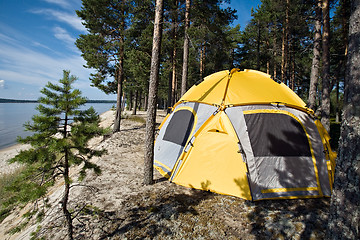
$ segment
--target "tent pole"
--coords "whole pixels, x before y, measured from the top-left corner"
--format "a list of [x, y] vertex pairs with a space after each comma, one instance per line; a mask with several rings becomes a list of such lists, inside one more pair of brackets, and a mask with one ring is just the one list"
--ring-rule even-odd
[[235, 69], [230, 70], [228, 75], [228, 79], [225, 89], [224, 96], [223, 96], [221, 104], [222, 108], [223, 110], [224, 108], [225, 97], [226, 97], [229, 85], [229, 83], [233, 73], [239, 70], [237, 68], [233, 68]]

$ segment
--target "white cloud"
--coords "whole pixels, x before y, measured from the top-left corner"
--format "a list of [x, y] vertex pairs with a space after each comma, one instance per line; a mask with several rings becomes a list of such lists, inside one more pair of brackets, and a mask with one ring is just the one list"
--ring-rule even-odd
[[32, 41], [32, 44], [34, 47], [38, 47], [43, 48], [47, 50], [53, 51], [55, 50], [53, 50], [47, 46], [38, 42], [34, 41]]
[[13, 46], [6, 44], [0, 43], [0, 49], [7, 49], [0, 52], [0, 76], [4, 79], [14, 82], [23, 83], [41, 86], [45, 85], [49, 81], [56, 81], [61, 78], [63, 69], [71, 70], [71, 74], [78, 76], [80, 81], [84, 81], [90, 83], [88, 79], [90, 70], [83, 67], [85, 62], [80, 55], [67, 55], [66, 57], [52, 56], [25, 48], [19, 44], [18, 46]]
[[53, 27], [54, 36], [58, 39], [62, 41], [66, 44], [69, 49], [75, 52], [79, 52], [80, 51], [76, 48], [75, 43], [76, 39], [71, 36], [64, 28], [59, 27], [55, 27], [54, 29]]
[[[7, 25], [3, 24], [0, 23], [0, 42], [2, 42], [15, 47], [17, 48], [17, 46], [22, 45], [29, 44], [29, 42], [31, 46], [43, 48], [47, 50], [54, 51], [47, 46], [41, 43], [30, 38], [17, 30], [12, 28]], [[1, 32], [5, 33], [7, 34], [2, 34]]]
[[83, 32], [87, 32], [86, 28], [82, 25], [81, 19], [74, 14], [67, 13], [62, 11], [58, 11], [50, 9], [36, 9], [30, 11], [35, 14], [39, 14], [46, 15], [60, 22], [66, 23], [67, 24], [73, 28], [79, 31]]
[[[41, 19], [45, 17], [52, 21], [43, 21], [44, 26], [35, 26], [34, 34], [29, 34], [30, 31], [23, 31], [14, 26], [0, 22], [0, 96], [6, 98], [14, 98], [20, 93], [23, 99], [33, 99], [39, 96], [39, 89], [42, 89], [48, 81], [55, 82], [62, 78], [63, 70], [70, 70], [72, 75], [79, 77], [74, 86], [80, 89], [87, 98], [94, 99], [114, 99], [114, 96], [107, 96], [98, 89], [90, 87], [90, 83], [89, 76], [92, 71], [83, 67], [86, 63], [77, 49], [74, 43], [78, 30], [82, 32], [87, 32], [80, 20], [74, 13], [73, 9], [64, 9], [63, 10], [47, 9], [33, 10], [32, 12], [36, 14], [35, 18]], [[56, 0], [43, 0], [59, 5], [63, 2], [67, 2], [72, 6], [79, 5], [81, 1], [77, 0], [66, 0], [54, 2]]]
[[[49, 81], [58, 81], [62, 76], [62, 70], [70, 70], [72, 74], [80, 78], [77, 82], [83, 86], [90, 86], [89, 76], [92, 71], [83, 67], [86, 63], [82, 57], [74, 44], [75, 40], [65, 29], [58, 27], [52, 29], [56, 32], [55, 36], [67, 45], [73, 52], [69, 52], [66, 46], [58, 51], [31, 39], [27, 36], [23, 36], [23, 34], [12, 28], [0, 23], [0, 79], [7, 79], [4, 88], [9, 84], [23, 84], [42, 87]], [[8, 30], [3, 33], [3, 28]]]
[[70, 3], [65, 0], [43, 0], [46, 2], [58, 5], [62, 7], [67, 9], [71, 8], [71, 7]]
[[74, 42], [76, 39], [70, 36], [70, 34], [63, 28], [59, 27], [55, 27], [53, 30], [55, 33], [55, 37], [62, 41], [66, 42], [70, 43], [68, 42], [74, 43]]
[[[17, 40], [16, 40], [15, 39], [1, 33], [0, 34], [0, 41], [6, 42], [10, 44], [14, 43], [15, 41], [17, 42]], [[1, 28], [0, 28], [1, 30], [3, 29]]]

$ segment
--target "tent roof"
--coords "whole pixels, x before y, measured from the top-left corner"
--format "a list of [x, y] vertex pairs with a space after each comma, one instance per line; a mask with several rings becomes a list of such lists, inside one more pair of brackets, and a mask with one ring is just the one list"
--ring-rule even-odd
[[278, 83], [271, 79], [269, 75], [259, 71], [253, 70], [247, 70], [241, 71], [238, 69], [234, 69], [230, 72], [227, 70], [218, 72], [208, 76], [199, 85], [195, 85], [188, 90], [179, 101], [191, 101], [217, 105], [236, 105], [259, 104], [263, 104], [280, 103], [294, 106], [300, 108], [305, 108], [306, 106], [302, 99], [283, 83]]

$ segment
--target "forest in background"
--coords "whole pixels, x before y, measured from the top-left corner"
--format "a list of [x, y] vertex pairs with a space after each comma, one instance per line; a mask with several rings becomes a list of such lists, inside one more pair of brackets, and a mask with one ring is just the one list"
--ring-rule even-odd
[[[165, 0], [164, 5], [164, 17], [162, 23], [162, 42], [161, 46], [158, 94], [158, 107], [165, 109], [172, 106], [180, 97], [184, 73], [184, 53], [185, 41], [188, 45], [188, 55], [185, 85], [186, 90], [206, 76], [218, 71], [235, 68], [260, 70], [271, 75], [275, 81], [285, 83], [292, 89], [321, 117], [326, 128], [330, 130], [330, 117], [336, 122], [340, 122], [345, 79], [349, 20], [350, 12], [350, 0], [331, 1], [327, 0], [262, 0], [260, 5], [252, 11], [252, 18], [246, 26], [234, 26], [233, 21], [238, 17], [236, 11], [232, 9], [230, 1], [212, 0]], [[124, 96], [127, 101], [127, 105], [136, 115], [136, 109], [146, 109], [152, 51], [153, 23], [155, 7], [152, 0], [103, 0], [99, 1], [83, 0], [83, 6], [77, 13], [88, 30], [88, 34], [80, 35], [76, 43], [87, 63], [86, 67], [96, 70], [90, 78], [93, 85], [108, 93], [118, 93], [118, 106], [121, 101], [120, 96]], [[187, 1], [189, 5], [187, 10], [186, 5]]]

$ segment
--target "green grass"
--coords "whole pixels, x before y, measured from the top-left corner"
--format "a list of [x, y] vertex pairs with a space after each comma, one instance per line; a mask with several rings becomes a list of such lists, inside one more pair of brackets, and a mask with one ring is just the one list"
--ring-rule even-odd
[[15, 171], [15, 172], [10, 174], [6, 174], [0, 175], [0, 222], [1, 222], [10, 214], [12, 209], [13, 209], [13, 206], [4, 206], [4, 204], [9, 198], [9, 194], [6, 190], [6, 188], [10, 186], [15, 179], [19, 176], [23, 169], [24, 168], [20, 168]]
[[130, 116], [129, 120], [134, 121], [140, 123], [146, 123], [146, 120], [144, 118], [137, 116], [133, 115], [135, 116]]
[[143, 118], [139, 116], [133, 115], [123, 114], [122, 117], [122, 119], [126, 119], [136, 122], [144, 124], [146, 123], [146, 120]]

